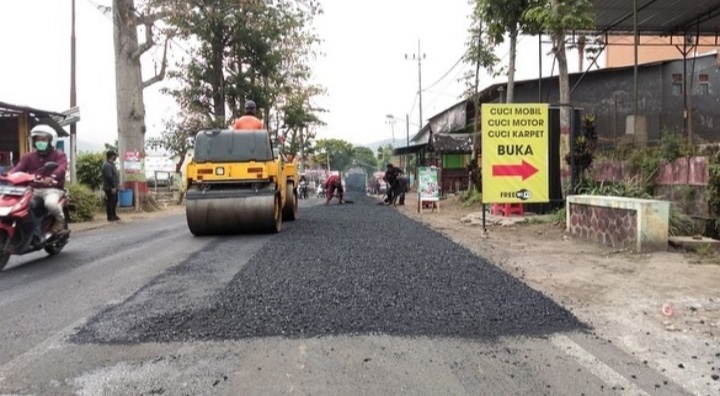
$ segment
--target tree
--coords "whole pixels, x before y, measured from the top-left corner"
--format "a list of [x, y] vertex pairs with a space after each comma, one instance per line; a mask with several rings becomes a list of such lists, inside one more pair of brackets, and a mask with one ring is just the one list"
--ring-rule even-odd
[[291, 94], [282, 110], [284, 115], [283, 122], [285, 128], [287, 128], [283, 142], [283, 149], [286, 154], [294, 155], [299, 154], [301, 159], [301, 163], [304, 163], [304, 158], [309, 154], [313, 153], [312, 139], [317, 135], [313, 127], [326, 124], [315, 114], [326, 110], [311, 105], [311, 100], [320, 90], [316, 87], [312, 86], [304, 89], [301, 88], [297, 91]]
[[516, 58], [516, 48], [518, 35], [525, 29], [525, 22], [523, 17], [532, 0], [475, 0], [478, 11], [474, 16], [479, 17], [487, 28], [488, 34], [492, 45], [502, 44], [505, 39], [505, 33], [509, 38], [509, 56], [507, 76], [508, 78], [506, 102], [511, 104], [514, 99], [514, 82]]
[[238, 4], [237, 0], [207, 0], [203, 2], [188, 3], [184, 9], [167, 21], [177, 29], [179, 37], [192, 40], [195, 44], [190, 51], [190, 57], [178, 71], [172, 72], [171, 76], [182, 83], [182, 87], [169, 91], [183, 108], [211, 119], [215, 123], [227, 125], [231, 119], [241, 115], [245, 100], [250, 99], [255, 101], [268, 129], [272, 130], [272, 121], [282, 119], [279, 108], [289, 103], [286, 99], [303, 87], [310, 76], [308, 61], [314, 54], [314, 45], [319, 41], [310, 29], [313, 17], [321, 11], [315, 0], [277, 0], [272, 2], [257, 0], [244, 0]]
[[[469, 29], [468, 50], [463, 60], [468, 63], [474, 66], [474, 71], [468, 71], [464, 76], [466, 83], [467, 90], [465, 96], [473, 98], [475, 108], [473, 134], [474, 139], [471, 158], [477, 158], [477, 144], [479, 135], [480, 121], [480, 98], [479, 94], [480, 72], [481, 67], [489, 73], [493, 75], [495, 66], [499, 61], [493, 51], [492, 40], [489, 39], [488, 28], [483, 22], [483, 4], [478, 0], [469, 0], [473, 6], [473, 11], [470, 17], [471, 21], [471, 25]], [[471, 164], [477, 164], [474, 159]], [[470, 181], [473, 182], [474, 178], [470, 177]]]
[[475, 68], [465, 73], [464, 78], [466, 86], [466, 91], [463, 95], [470, 98], [477, 97], [480, 69], [483, 68], [490, 74], [495, 74], [495, 67], [499, 60], [494, 53], [492, 41], [489, 38], [487, 26], [483, 23], [482, 4], [479, 0], [469, 0], [471, 5], [473, 5], [473, 12], [469, 17], [471, 21], [470, 29], [468, 29], [469, 37], [466, 43], [468, 49], [463, 58], [464, 62], [471, 65]]
[[330, 167], [333, 170], [338, 170], [342, 171], [351, 166], [352, 162], [354, 148], [352, 144], [346, 141], [338, 139], [318, 139], [314, 148], [315, 153], [314, 158], [314, 162], [321, 167], [326, 167], [329, 159]]
[[598, 136], [595, 129], [596, 123], [596, 117], [590, 114], [583, 117], [580, 135], [575, 137], [575, 143], [573, 152], [565, 156], [565, 162], [570, 166], [575, 161], [573, 172], [576, 185], [571, 186], [574, 190], [579, 184], [583, 183], [586, 171], [591, 168], [594, 158], [594, 154], [597, 147]]
[[112, 151], [116, 153], [119, 153], [118, 148], [118, 139], [116, 139], [113, 144], [105, 143], [104, 145], [104, 149], [107, 153], [107, 151]]
[[[149, 4], [145, 7], [136, 7], [135, 0], [113, 0], [112, 11], [114, 26], [114, 39], [118, 140], [119, 155], [122, 156], [124, 152], [133, 151], [144, 153], [146, 128], [145, 121], [145, 109], [143, 95], [144, 89], [164, 79], [167, 63], [167, 53], [169, 36], [165, 39], [161, 65], [158, 73], [150, 79], [144, 80], [142, 76], [141, 57], [156, 45], [156, 37], [154, 33], [155, 23], [169, 15], [169, 11], [157, 9]], [[143, 173], [125, 175], [125, 181], [140, 181], [144, 185], [145, 177]], [[138, 27], [144, 28], [144, 41], [140, 44], [138, 36]], [[141, 191], [146, 190], [143, 185]]]
[[195, 137], [200, 130], [207, 129], [212, 126], [207, 124], [207, 120], [197, 115], [190, 114], [184, 116], [180, 115], [176, 118], [166, 122], [166, 127], [160, 137], [152, 138], [148, 140], [148, 147], [155, 149], [164, 149], [178, 159], [175, 172], [180, 173], [182, 169], [182, 165], [187, 153], [191, 147], [189, 139]]
[[[560, 95], [559, 100], [560, 104], [570, 104], [570, 90], [566, 49], [566, 32], [573, 30], [591, 30], [594, 26], [591, 0], [535, 0], [535, 4], [527, 10], [524, 17], [527, 22], [535, 25], [536, 29], [549, 34], [553, 43], [553, 52], [557, 60], [559, 73], [559, 89]], [[560, 155], [562, 159], [569, 154], [570, 109], [564, 105], [560, 110], [561, 137], [560, 142]], [[569, 170], [564, 163], [562, 174], [563, 194], [567, 194], [569, 187]]]
[[378, 147], [377, 152], [377, 156], [378, 164], [380, 168], [385, 168], [387, 164], [392, 162], [392, 158], [393, 146], [390, 144]]
[[359, 146], [353, 148], [353, 152], [352, 156], [354, 164], [363, 168], [368, 174], [372, 174], [374, 172], [378, 170], [378, 162], [376, 157], [372, 150], [367, 147]]

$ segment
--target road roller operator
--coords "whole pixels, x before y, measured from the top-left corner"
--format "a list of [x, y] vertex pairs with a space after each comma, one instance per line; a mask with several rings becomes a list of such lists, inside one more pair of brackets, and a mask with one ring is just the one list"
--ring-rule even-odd
[[247, 100], [245, 104], [245, 114], [239, 118], [234, 122], [233, 127], [236, 130], [260, 130], [264, 129], [263, 123], [260, 119], [255, 116], [257, 107], [255, 102], [251, 100]]

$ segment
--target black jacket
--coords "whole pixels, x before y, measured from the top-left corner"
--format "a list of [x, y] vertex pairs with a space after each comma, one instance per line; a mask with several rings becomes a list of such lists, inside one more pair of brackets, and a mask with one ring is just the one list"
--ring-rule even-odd
[[117, 169], [113, 163], [106, 161], [102, 166], [103, 190], [109, 190], [113, 188], [119, 188], [119, 175]]

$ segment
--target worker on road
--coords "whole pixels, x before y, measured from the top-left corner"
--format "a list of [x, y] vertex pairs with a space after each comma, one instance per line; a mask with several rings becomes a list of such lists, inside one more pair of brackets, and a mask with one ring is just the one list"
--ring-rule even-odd
[[251, 100], [247, 100], [245, 104], [245, 114], [234, 122], [233, 127], [236, 130], [260, 130], [264, 129], [263, 123], [260, 119], [255, 116], [257, 108], [255, 102]]
[[337, 175], [332, 175], [325, 181], [324, 186], [326, 190], [326, 201], [325, 205], [328, 205], [332, 199], [336, 191], [337, 195], [340, 205], [344, 203], [343, 199], [343, 195], [344, 191], [341, 178]]
[[384, 201], [388, 206], [394, 203], [396, 199], [397, 186], [396, 184], [397, 180], [401, 174], [402, 170], [388, 162], [386, 171], [383, 178], [387, 185], [386, 197]]

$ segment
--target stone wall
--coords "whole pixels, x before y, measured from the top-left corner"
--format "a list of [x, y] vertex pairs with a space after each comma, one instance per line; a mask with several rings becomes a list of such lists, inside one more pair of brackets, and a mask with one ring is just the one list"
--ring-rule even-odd
[[585, 238], [610, 246], [617, 249], [635, 249], [637, 242], [637, 211], [628, 209], [593, 206], [570, 203], [569, 231], [572, 235], [576, 235]]

